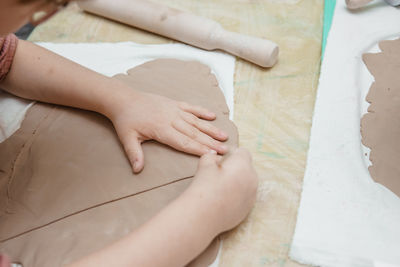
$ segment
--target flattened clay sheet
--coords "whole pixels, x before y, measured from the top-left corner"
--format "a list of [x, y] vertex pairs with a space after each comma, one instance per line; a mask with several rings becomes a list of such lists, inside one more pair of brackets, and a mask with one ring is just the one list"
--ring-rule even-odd
[[[180, 194], [189, 185], [197, 167], [198, 158], [175, 150], [156, 142], [147, 142], [143, 144], [145, 156], [145, 168], [140, 174], [134, 175], [110, 121], [96, 113], [70, 108], [36, 103], [30, 110], [22, 126], [15, 134], [0, 145], [0, 251], [11, 256], [14, 261], [22, 262], [26, 266], [52, 267], [66, 264], [102, 247], [128, 233], [146, 221]], [[139, 66], [128, 71], [128, 75], [117, 75], [116, 77], [136, 89], [159, 94], [206, 107], [217, 114], [217, 119], [211, 123], [228, 132], [229, 136], [228, 145], [237, 146], [237, 129], [229, 119], [229, 112], [222, 93], [214, 76], [208, 67], [196, 62], [189, 62], [171, 59], [159, 59]], [[210, 257], [215, 257], [219, 245], [214, 243], [208, 251], [195, 262], [199, 263], [211, 262]]]
[[368, 111], [363, 117], [361, 121], [361, 131], [363, 144], [371, 149], [369, 158], [372, 164], [369, 168], [369, 172], [375, 181], [385, 186], [400, 197], [400, 39], [395, 40], [385, 41], [379, 42], [380, 53], [369, 53], [363, 55], [363, 59], [368, 69], [375, 79], [374, 83], [371, 86], [366, 99], [370, 104]]

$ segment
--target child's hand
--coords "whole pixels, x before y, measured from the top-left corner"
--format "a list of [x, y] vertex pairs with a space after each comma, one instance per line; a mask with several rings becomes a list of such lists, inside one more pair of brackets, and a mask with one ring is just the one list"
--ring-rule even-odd
[[173, 100], [162, 96], [134, 91], [130, 90], [130, 92], [126, 93], [120, 98], [121, 102], [113, 105], [112, 110], [107, 115], [111, 120], [122, 143], [132, 166], [134, 172], [140, 172], [144, 166], [144, 157], [141, 145], [142, 141], [153, 139], [170, 146], [178, 150], [193, 154], [200, 156], [213, 150], [220, 154], [227, 152], [227, 147], [219, 141], [227, 141], [228, 135], [205, 120], [215, 120], [216, 115], [204, 108]]
[[195, 178], [191, 186], [187, 192], [198, 198], [207, 205], [211, 216], [207, 220], [217, 226], [216, 230], [217, 234], [223, 232], [232, 228], [239, 224], [247, 215], [250, 211], [255, 201], [258, 182], [258, 177], [252, 165], [252, 160], [248, 151], [244, 149], [240, 148], [232, 152], [227, 158], [220, 162], [222, 157], [211, 153], [206, 154], [201, 157]]
[[215, 119], [215, 114], [203, 108], [176, 101], [160, 96], [136, 91], [116, 79], [107, 77], [78, 65], [34, 44], [20, 40], [14, 58], [12, 67], [7, 75], [6, 79], [1, 82], [1, 88], [14, 95], [29, 99], [79, 108], [98, 112], [106, 116], [112, 121], [135, 173], [142, 170], [144, 165], [144, 157], [141, 145], [143, 141], [153, 139], [185, 152], [198, 155], [202, 155], [212, 150], [224, 155], [227, 149], [220, 141], [225, 141], [229, 136], [206, 121]]

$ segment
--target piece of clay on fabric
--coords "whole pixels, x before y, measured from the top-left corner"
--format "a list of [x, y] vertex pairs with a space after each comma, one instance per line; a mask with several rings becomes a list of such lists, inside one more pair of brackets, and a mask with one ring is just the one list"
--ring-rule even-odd
[[[113, 202], [82, 212], [10, 240], [1, 245], [1, 251], [10, 255], [13, 260], [22, 262], [24, 267], [40, 266], [47, 267], [61, 266], [72, 262], [92, 252], [94, 252], [115, 241], [123, 237], [148, 220], [188, 187], [193, 178], [189, 178], [182, 181], [164, 186], [156, 190], [151, 190], [147, 192]], [[186, 267], [204, 267], [209, 265], [215, 258], [217, 254], [219, 245], [219, 239], [216, 239], [205, 251], [190, 264]]]
[[[21, 127], [15, 134], [0, 145], [0, 217], [0, 251], [9, 254], [13, 260], [22, 262], [26, 266], [57, 266], [72, 261], [112, 242], [134, 229], [156, 213], [170, 201], [179, 195], [188, 185], [197, 168], [198, 157], [179, 152], [155, 141], [144, 143], [145, 167], [141, 173], [136, 175], [132, 173], [131, 168], [110, 121], [96, 113], [76, 109], [44, 104], [36, 104], [29, 111]], [[228, 145], [237, 147], [237, 129], [229, 119], [229, 113], [222, 93], [214, 76], [207, 67], [197, 62], [189, 62], [170, 59], [161, 59], [146, 63], [128, 71], [128, 75], [118, 75], [114, 78], [122, 80], [134, 89], [156, 93], [206, 107], [217, 114], [217, 119], [211, 123], [229, 133]], [[147, 195], [152, 196], [145, 200]]]
[[371, 149], [369, 158], [372, 164], [369, 168], [369, 172], [375, 181], [385, 186], [400, 197], [400, 94], [400, 39], [395, 40], [379, 42], [379, 46], [382, 52], [373, 54], [373, 53], [364, 54], [363, 59], [368, 69], [375, 79], [367, 95], [366, 99], [370, 104], [368, 111], [363, 117], [361, 121], [361, 125], [362, 143]]

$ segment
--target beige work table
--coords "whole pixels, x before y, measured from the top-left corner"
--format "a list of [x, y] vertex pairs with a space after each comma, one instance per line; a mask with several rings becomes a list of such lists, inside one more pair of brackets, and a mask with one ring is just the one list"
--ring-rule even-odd
[[[236, 64], [234, 84], [235, 92], [235, 107], [234, 120], [239, 129], [240, 145], [251, 151], [260, 180], [257, 201], [253, 210], [246, 221], [237, 228], [225, 235], [220, 266], [300, 266], [288, 258], [289, 249], [296, 222], [297, 211], [300, 199], [310, 132], [311, 122], [319, 74], [322, 32], [323, 0], [160, 0], [156, 1], [168, 5], [216, 20], [229, 30], [274, 40], [280, 47], [280, 55], [278, 64], [271, 69], [263, 69], [245, 61], [238, 59]], [[172, 42], [168, 39], [82, 12], [75, 3], [71, 3], [68, 7], [43, 24], [36, 28], [28, 40], [38, 42], [113, 42], [130, 41], [146, 44], [156, 44]]]

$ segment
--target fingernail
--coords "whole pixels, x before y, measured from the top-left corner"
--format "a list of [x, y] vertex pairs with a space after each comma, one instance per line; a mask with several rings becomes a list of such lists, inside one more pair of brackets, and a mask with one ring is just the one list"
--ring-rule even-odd
[[220, 130], [219, 135], [221, 138], [227, 138], [228, 136], [225, 132], [221, 131]]
[[135, 160], [131, 162], [133, 171], [136, 173], [137, 171], [138, 164], [137, 160]]
[[218, 153], [214, 150], [209, 150], [209, 153], [212, 154], [216, 154]]

